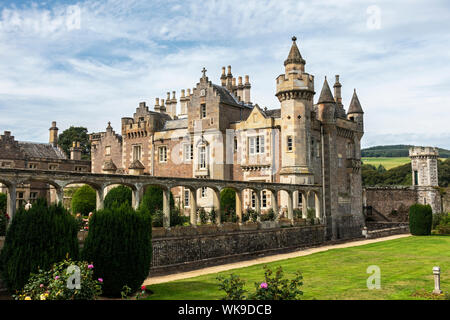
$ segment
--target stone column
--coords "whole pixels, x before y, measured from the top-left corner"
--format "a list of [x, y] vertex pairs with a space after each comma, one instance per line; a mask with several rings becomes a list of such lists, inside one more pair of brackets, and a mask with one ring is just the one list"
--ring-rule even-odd
[[261, 209], [261, 191], [257, 190], [259, 191], [255, 191], [255, 195], [256, 205], [255, 209], [257, 214], [258, 214], [257, 220], [259, 223], [260, 219]]
[[132, 207], [136, 210], [137, 210], [140, 204], [141, 200], [143, 196], [143, 188], [141, 187], [136, 187], [136, 189], [134, 190], [132, 190]]
[[213, 190], [214, 196], [214, 209], [216, 212], [216, 222], [219, 226], [221, 223], [221, 218], [220, 209], [221, 211], [220, 204], [220, 191], [218, 190]]
[[16, 210], [16, 186], [17, 185], [13, 184], [9, 186], [8, 187], [7, 209], [7, 212], [10, 218], [9, 223], [11, 223], [14, 216], [15, 216]]
[[168, 189], [163, 189], [163, 216], [164, 214], [163, 221], [163, 225], [165, 228], [169, 228], [170, 226], [170, 188], [166, 188]]
[[302, 192], [302, 218], [305, 219], [307, 218], [307, 195], [306, 197], [305, 192]]
[[197, 224], [197, 190], [195, 189], [190, 189], [190, 222], [192, 226], [196, 226]]
[[272, 199], [271, 198], [272, 208], [273, 209], [275, 216], [275, 220], [278, 220], [279, 218], [278, 198], [278, 192], [276, 191], [271, 191], [271, 195]]
[[320, 200], [319, 196], [317, 192], [314, 193], [315, 197], [315, 210], [316, 218], [321, 219], [321, 209]]
[[239, 223], [242, 223], [242, 192], [243, 191], [239, 190], [237, 191], [236, 192], [236, 214]]
[[64, 204], [64, 188], [62, 187], [55, 189], [56, 193], [56, 203], [62, 202], [61, 203], [63, 206]]
[[287, 206], [288, 210], [288, 220], [289, 218], [292, 222], [293, 220], [293, 195], [292, 191], [287, 191], [288, 197], [288, 202]]
[[98, 188], [100, 189], [96, 189], [96, 210], [102, 210], [104, 207], [104, 191], [103, 187]]
[[435, 294], [441, 294], [442, 292], [442, 290], [440, 288], [440, 267], [436, 266], [434, 268], [433, 266], [434, 284], [435, 284], [433, 292]]

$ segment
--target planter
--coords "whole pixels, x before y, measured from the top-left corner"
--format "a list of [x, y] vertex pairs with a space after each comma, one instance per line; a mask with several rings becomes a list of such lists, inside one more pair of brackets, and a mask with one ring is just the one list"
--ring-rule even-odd
[[166, 229], [163, 227], [153, 227], [152, 230], [152, 238], [158, 238], [165, 237], [166, 235]]
[[288, 227], [292, 226], [292, 223], [290, 219], [284, 218], [280, 218], [278, 222], [280, 227]]
[[217, 233], [219, 230], [218, 226], [216, 225], [210, 224], [212, 225], [201, 225], [197, 226], [197, 233], [200, 235], [204, 235]]
[[260, 229], [267, 229], [278, 228], [279, 226], [278, 222], [276, 221], [263, 221], [265, 222], [261, 222], [259, 226], [260, 226]]
[[247, 222], [245, 223], [240, 225], [240, 230], [243, 231], [250, 231], [257, 230], [259, 224], [256, 222]]
[[177, 227], [172, 227], [168, 232], [167, 231], [168, 235], [175, 237], [184, 236], [188, 236], [197, 235], [197, 229], [196, 227], [186, 226], [175, 226]]
[[293, 225], [296, 226], [305, 226], [306, 224], [306, 219], [300, 218], [296, 218], [295, 220], [294, 218], [294, 222]]
[[240, 225], [236, 223], [226, 222], [227, 223], [223, 223], [220, 227], [223, 232], [231, 232], [238, 231], [240, 230], [239, 226]]

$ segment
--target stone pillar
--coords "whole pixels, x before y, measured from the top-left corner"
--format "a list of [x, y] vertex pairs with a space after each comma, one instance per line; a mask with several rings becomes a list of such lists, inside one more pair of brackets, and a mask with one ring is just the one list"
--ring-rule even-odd
[[255, 208], [257, 215], [258, 213], [257, 219], [258, 223], [260, 221], [261, 207], [261, 191], [257, 190], [259, 191], [254, 191], [255, 193], [256, 206]]
[[216, 222], [219, 226], [221, 223], [221, 218], [220, 209], [221, 211], [220, 204], [220, 191], [218, 190], [213, 190], [214, 196], [214, 209], [216, 212]]
[[61, 203], [63, 206], [64, 204], [64, 188], [62, 187], [55, 189], [56, 193], [56, 203], [62, 202]]
[[103, 187], [98, 188], [100, 189], [96, 189], [96, 209], [97, 211], [103, 209], [104, 207], [104, 191]]
[[239, 223], [242, 223], [242, 192], [243, 191], [239, 190], [237, 191], [236, 192], [236, 214]]
[[288, 219], [293, 220], [293, 195], [292, 191], [287, 191], [288, 197], [288, 202], [287, 206], [288, 210]]
[[305, 219], [307, 218], [307, 199], [308, 201], [306, 194], [305, 196], [305, 192], [302, 192], [302, 218]]
[[197, 224], [197, 190], [194, 189], [190, 189], [190, 221], [191, 225], [196, 226]]
[[16, 186], [17, 185], [13, 184], [9, 186], [8, 187], [7, 209], [7, 213], [10, 218], [9, 222], [11, 223], [14, 216], [15, 216], [16, 210]]
[[321, 219], [321, 211], [320, 200], [319, 196], [317, 192], [314, 193], [315, 197], [315, 212], [316, 218]]
[[436, 266], [437, 267], [433, 267], [434, 283], [435, 284], [433, 292], [435, 294], [442, 294], [442, 290], [440, 288], [440, 267]]
[[169, 228], [170, 226], [170, 188], [166, 188], [168, 189], [163, 189], [163, 216], [164, 214], [163, 221], [163, 225], [165, 228]]
[[143, 188], [141, 187], [136, 187], [136, 189], [134, 190], [132, 190], [132, 207], [136, 210], [137, 210], [139, 206], [143, 196]]
[[279, 218], [278, 198], [278, 192], [276, 191], [271, 191], [271, 200], [272, 208], [274, 212], [275, 216], [275, 220], [278, 220]]

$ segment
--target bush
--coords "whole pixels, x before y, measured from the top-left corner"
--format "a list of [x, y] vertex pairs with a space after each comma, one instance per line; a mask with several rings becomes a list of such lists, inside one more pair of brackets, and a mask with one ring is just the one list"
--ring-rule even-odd
[[432, 230], [435, 230], [440, 223], [450, 214], [447, 213], [434, 213], [432, 219]]
[[208, 220], [208, 217], [206, 211], [205, 212], [204, 208], [200, 208], [199, 211], [199, 216], [201, 224], [206, 224]]
[[152, 254], [151, 231], [152, 231], [151, 216], [148, 210], [142, 206], [136, 211], [125, 203], [118, 207], [108, 208], [100, 210], [92, 215], [89, 225], [90, 230], [85, 242], [82, 254], [84, 260], [92, 263], [95, 267], [94, 272], [95, 278], [101, 278], [104, 280], [103, 285], [103, 293], [108, 296], [120, 297], [122, 289], [125, 285], [131, 288], [132, 292], [137, 291], [149, 273]]
[[313, 225], [315, 221], [315, 209], [313, 208], [308, 208], [307, 211], [307, 218], [310, 222]]
[[[145, 191], [143, 198], [142, 203], [149, 211], [149, 212], [153, 214], [157, 211], [159, 210], [163, 210], [163, 190], [161, 187], [155, 186], [149, 186]], [[171, 209], [175, 207], [174, 203], [174, 199], [172, 193], [170, 193], [170, 199], [169, 203]]]
[[78, 225], [75, 219], [63, 208], [61, 204], [48, 207], [45, 206], [45, 202], [37, 201], [28, 212], [23, 209], [19, 209], [11, 224], [8, 229], [3, 249], [0, 256], [0, 264], [3, 278], [8, 289], [12, 292], [22, 289], [27, 282], [31, 272], [32, 273], [38, 272], [39, 269], [48, 270], [55, 263], [64, 259], [67, 255], [73, 259], [78, 259], [78, 241], [77, 237]]
[[302, 210], [298, 208], [297, 208], [293, 210], [293, 214], [294, 218], [301, 219], [302, 217]]
[[415, 204], [410, 207], [409, 212], [409, 225], [410, 231], [412, 235], [431, 235], [432, 219], [432, 210], [430, 205]]
[[170, 212], [170, 225], [171, 227], [176, 226], [182, 226], [189, 222], [190, 218], [189, 217], [182, 214], [179, 208], [173, 208]]
[[220, 205], [221, 209], [225, 212], [236, 211], [236, 191], [230, 188], [224, 188], [220, 193]]
[[450, 235], [450, 213], [446, 213], [448, 214], [444, 214], [440, 220], [438, 225], [436, 226], [436, 230], [438, 234], [441, 234]]
[[244, 295], [248, 292], [244, 289], [245, 281], [241, 280], [239, 276], [233, 274], [232, 273], [228, 279], [222, 276], [218, 276], [217, 279], [219, 282], [219, 289], [225, 291], [226, 295], [222, 300], [299, 300], [304, 293], [299, 289], [303, 284], [302, 280], [303, 278], [300, 272], [296, 272], [294, 279], [290, 280], [284, 278], [282, 267], [280, 266], [273, 277], [273, 270], [264, 265], [265, 275], [265, 281], [255, 283], [256, 292], [246, 296]]
[[[258, 218], [260, 215], [260, 213], [255, 210], [251, 209], [252, 208], [247, 208], [245, 215], [245, 221], [251, 220], [253, 222], [257, 222]], [[243, 220], [244, 222], [244, 218], [243, 216]]]
[[104, 200], [104, 207], [106, 208], [110, 208], [112, 207], [114, 202], [117, 202], [119, 206], [123, 203], [127, 203], [130, 207], [132, 204], [132, 193], [131, 189], [125, 186], [119, 186], [112, 188], [107, 194]]
[[235, 211], [232, 209], [227, 210], [229, 211], [225, 211], [221, 210], [221, 221], [224, 222], [229, 222], [236, 223], [238, 220], [238, 218]]
[[7, 195], [3, 193], [0, 193], [0, 236], [5, 236], [6, 232], [6, 230], [9, 218], [7, 214]]
[[96, 192], [91, 186], [85, 185], [76, 190], [72, 198], [71, 205], [72, 209], [72, 213], [80, 213], [84, 216], [87, 216], [91, 212], [93, 212], [96, 208]]
[[273, 209], [271, 209], [273, 208], [269, 209], [267, 213], [262, 215], [261, 216], [261, 221], [274, 221], [275, 219], [275, 213]]
[[216, 209], [212, 208], [209, 213], [209, 219], [211, 222], [211, 223], [215, 224], [217, 219], [217, 215], [215, 210]]
[[[76, 262], [68, 259], [61, 262], [54, 264], [50, 270], [39, 270], [39, 272], [31, 275], [25, 287], [18, 294], [12, 296], [17, 300], [90, 300], [94, 299], [102, 293], [101, 289], [102, 279], [95, 279], [93, 273], [94, 266], [84, 262]], [[80, 286], [78, 290], [75, 286], [70, 289], [67, 284], [69, 278], [76, 272], [69, 269], [70, 266], [78, 266], [80, 273]], [[77, 284], [72, 282], [73, 285]]]

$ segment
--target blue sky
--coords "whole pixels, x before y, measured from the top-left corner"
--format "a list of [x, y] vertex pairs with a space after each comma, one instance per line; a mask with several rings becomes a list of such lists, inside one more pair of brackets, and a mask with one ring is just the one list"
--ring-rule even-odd
[[250, 75], [253, 102], [269, 108], [280, 108], [275, 95], [275, 78], [283, 72], [283, 62], [289, 51], [292, 36], [297, 35], [299, 48], [306, 63], [306, 71], [315, 75], [315, 89], [319, 94], [325, 76], [332, 80], [337, 73], [343, 86], [343, 102], [347, 109], [355, 87], [365, 113], [365, 133], [362, 143], [364, 147], [382, 144], [403, 144], [429, 145], [450, 148], [450, 4], [445, 1], [369, 1], [331, 0], [309, 1], [234, 0], [198, 1], [89, 0], [83, 1], [0, 1], [0, 131], [10, 130], [18, 140], [47, 142], [51, 121], [55, 120], [62, 131], [71, 125], [87, 127], [90, 132], [103, 131], [109, 120], [119, 133], [121, 117], [131, 116], [141, 100], [152, 106], [156, 97], [165, 98], [166, 92], [176, 90], [178, 98], [182, 89], [194, 87], [201, 75], [201, 69], [206, 66], [209, 79], [218, 84], [222, 66], [232, 65], [233, 76]]

